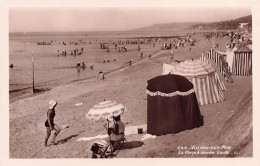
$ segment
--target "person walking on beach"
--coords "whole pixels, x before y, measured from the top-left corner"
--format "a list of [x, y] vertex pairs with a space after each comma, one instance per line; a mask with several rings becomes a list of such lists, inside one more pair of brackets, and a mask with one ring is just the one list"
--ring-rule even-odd
[[132, 58], [129, 62], [129, 67], [132, 66], [133, 59]]
[[143, 53], [141, 49], [140, 53], [140, 57], [143, 58]]
[[59, 126], [57, 126], [54, 122], [54, 118], [56, 114], [55, 111], [55, 107], [56, 107], [58, 103], [59, 102], [55, 100], [51, 100], [49, 103], [50, 106], [47, 112], [47, 120], [45, 121], [45, 125], [47, 133], [46, 134], [44, 145], [47, 146], [47, 143], [49, 138], [51, 134], [51, 132], [54, 128], [55, 132], [53, 138], [51, 142], [53, 143], [51, 144], [56, 144], [55, 142], [55, 138], [56, 138], [60, 131], [61, 130]]

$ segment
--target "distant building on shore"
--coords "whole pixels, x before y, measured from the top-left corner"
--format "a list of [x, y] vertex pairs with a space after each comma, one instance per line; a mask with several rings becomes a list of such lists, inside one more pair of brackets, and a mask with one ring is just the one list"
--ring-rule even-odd
[[239, 28], [243, 29], [248, 28], [248, 23], [239, 23]]

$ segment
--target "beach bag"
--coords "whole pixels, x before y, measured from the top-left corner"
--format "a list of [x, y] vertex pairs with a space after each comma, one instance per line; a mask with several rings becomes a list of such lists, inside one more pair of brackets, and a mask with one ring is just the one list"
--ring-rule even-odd
[[94, 153], [96, 154], [100, 154], [105, 152], [107, 146], [107, 142], [101, 141], [93, 143], [93, 145], [92, 145], [90, 150]]

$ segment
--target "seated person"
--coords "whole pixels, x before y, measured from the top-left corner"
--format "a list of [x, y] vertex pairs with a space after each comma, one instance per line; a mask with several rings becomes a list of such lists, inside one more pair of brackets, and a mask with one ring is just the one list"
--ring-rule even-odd
[[92, 70], [93, 70], [94, 67], [92, 63], [90, 66], [91, 71]]
[[101, 79], [104, 80], [105, 78], [104, 73], [101, 71], [100, 70], [98, 77], [97, 75], [97, 79]]
[[110, 135], [110, 138], [107, 138], [109, 139], [105, 141], [111, 141], [112, 146], [114, 147], [114, 143], [122, 140], [125, 138], [125, 126], [123, 122], [121, 120], [120, 115], [116, 117], [113, 117], [114, 123], [112, 127], [112, 128], [107, 129], [106, 123], [104, 126], [107, 130], [108, 131], [108, 135]]

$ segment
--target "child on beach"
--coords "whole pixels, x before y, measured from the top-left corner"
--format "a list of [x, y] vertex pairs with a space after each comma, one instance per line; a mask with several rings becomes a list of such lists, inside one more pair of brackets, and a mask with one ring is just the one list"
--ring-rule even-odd
[[44, 145], [47, 146], [47, 143], [49, 138], [51, 134], [51, 132], [54, 128], [55, 132], [53, 138], [51, 142], [53, 143], [51, 144], [56, 144], [55, 141], [56, 136], [59, 134], [60, 130], [61, 130], [59, 126], [57, 126], [54, 122], [54, 118], [56, 114], [55, 112], [55, 108], [57, 105], [58, 101], [53, 100], [52, 99], [49, 103], [50, 106], [47, 112], [47, 120], [45, 122], [46, 131], [47, 131], [45, 139]]

